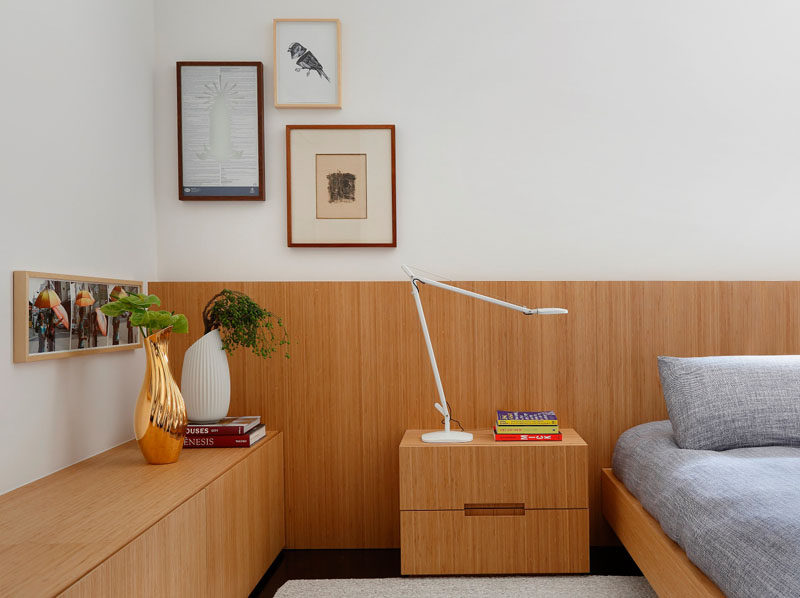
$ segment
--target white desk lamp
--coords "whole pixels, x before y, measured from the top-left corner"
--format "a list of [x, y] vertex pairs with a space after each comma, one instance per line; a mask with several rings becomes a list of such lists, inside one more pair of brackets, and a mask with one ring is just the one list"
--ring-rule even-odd
[[412, 288], [412, 295], [415, 301], [435, 380], [440, 402], [433, 405], [444, 416], [444, 430], [426, 433], [421, 436], [422, 442], [433, 443], [442, 443], [446, 442], [457, 443], [471, 442], [474, 438], [471, 433], [460, 431], [451, 431], [450, 426], [450, 415], [444, 393], [419, 293], [418, 283], [430, 285], [521, 312], [526, 315], [540, 315], [567, 314], [568, 310], [561, 308], [530, 308], [514, 304], [425, 278], [416, 276], [408, 266], [403, 265], [402, 270], [409, 276]]

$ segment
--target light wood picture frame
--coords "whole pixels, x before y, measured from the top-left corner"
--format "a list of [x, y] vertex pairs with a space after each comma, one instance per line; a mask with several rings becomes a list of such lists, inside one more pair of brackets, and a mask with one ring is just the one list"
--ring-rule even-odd
[[140, 348], [142, 344], [138, 328], [129, 325], [127, 317], [108, 318], [98, 309], [122, 293], [142, 293], [145, 286], [142, 281], [67, 275], [28, 271], [13, 271], [13, 297], [14, 363], [21, 363]]
[[261, 201], [265, 200], [263, 67], [262, 62], [200, 61], [176, 62], [178, 157], [178, 198], [183, 201]]
[[397, 247], [395, 143], [395, 125], [286, 125], [287, 207], [287, 241], [289, 247]]
[[276, 108], [329, 108], [340, 109], [342, 105], [342, 58], [341, 23], [339, 19], [304, 18], [300, 19], [273, 19], [273, 74], [274, 104]]

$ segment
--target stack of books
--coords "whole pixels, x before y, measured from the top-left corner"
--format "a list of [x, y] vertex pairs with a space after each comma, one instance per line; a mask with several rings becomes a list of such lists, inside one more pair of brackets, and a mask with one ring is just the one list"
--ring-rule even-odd
[[213, 424], [188, 424], [184, 440], [184, 448], [249, 447], [265, 437], [266, 433], [265, 427], [261, 422], [260, 416], [249, 416], [245, 417], [226, 417]]
[[562, 441], [562, 435], [559, 430], [558, 420], [554, 411], [506, 411], [498, 410], [494, 433], [494, 440], [499, 441]]

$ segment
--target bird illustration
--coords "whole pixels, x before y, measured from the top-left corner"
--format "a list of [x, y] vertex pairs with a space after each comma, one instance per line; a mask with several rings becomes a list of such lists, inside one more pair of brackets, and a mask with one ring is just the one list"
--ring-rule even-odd
[[324, 71], [323, 67], [316, 57], [300, 43], [294, 42], [289, 46], [288, 51], [298, 66], [294, 72], [299, 72], [303, 70], [307, 71], [306, 75], [309, 76], [311, 71], [317, 72], [320, 77], [324, 77], [330, 83], [330, 79]]

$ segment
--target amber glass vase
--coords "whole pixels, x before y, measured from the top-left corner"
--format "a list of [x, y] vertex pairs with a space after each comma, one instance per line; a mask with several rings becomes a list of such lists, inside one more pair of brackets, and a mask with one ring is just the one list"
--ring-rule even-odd
[[135, 408], [134, 421], [135, 435], [145, 459], [152, 464], [176, 463], [182, 450], [187, 421], [186, 407], [180, 391], [171, 374], [168, 358], [168, 346], [172, 328], [170, 327], [158, 331], [143, 339], [147, 362], [145, 375]]

